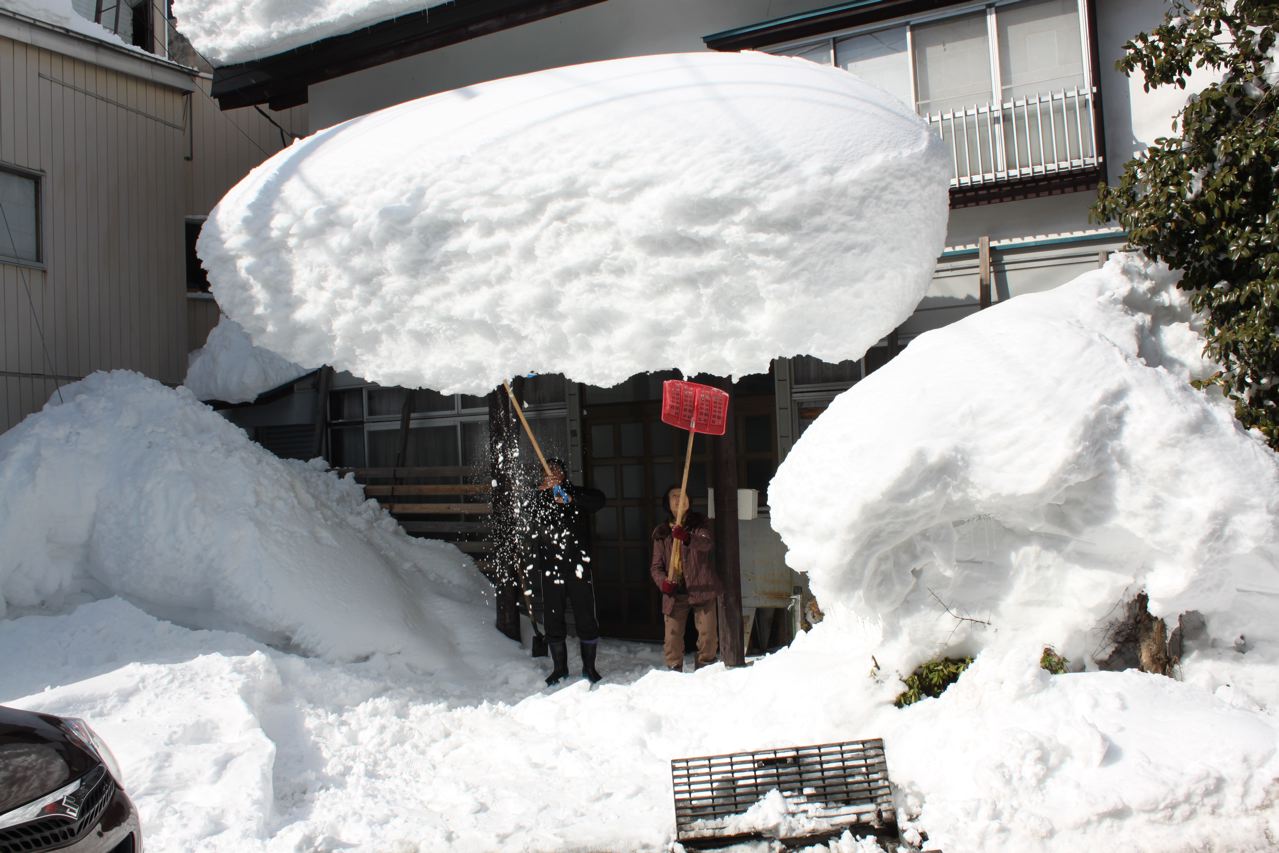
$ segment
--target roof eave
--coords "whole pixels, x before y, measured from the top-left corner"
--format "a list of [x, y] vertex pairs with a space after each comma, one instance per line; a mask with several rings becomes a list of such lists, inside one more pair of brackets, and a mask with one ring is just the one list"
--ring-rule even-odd
[[214, 70], [212, 93], [224, 110], [265, 103], [277, 109], [306, 103], [310, 85], [595, 4], [605, 0], [470, 0], [466, 3], [438, 6], [380, 22], [347, 34], [335, 36], [257, 60], [218, 67]]

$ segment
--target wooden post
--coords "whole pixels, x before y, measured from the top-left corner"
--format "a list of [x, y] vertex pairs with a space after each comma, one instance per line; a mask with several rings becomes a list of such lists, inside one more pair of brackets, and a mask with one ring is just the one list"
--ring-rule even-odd
[[412, 409], [413, 393], [412, 389], [405, 388], [405, 400], [402, 405], [399, 432], [399, 445], [396, 460], [396, 467], [408, 467], [408, 447], [410, 423]]
[[985, 309], [992, 305], [990, 241], [988, 236], [982, 235], [979, 240], [979, 309]]
[[[516, 490], [515, 467], [510, 461], [513, 446], [518, 438], [510, 402], [503, 388], [489, 394], [488, 405], [490, 475], [492, 484], [491, 499], [492, 506], [490, 535], [493, 546], [490, 577], [495, 587], [497, 629], [511, 639], [520, 640], [519, 612], [523, 602], [519, 567], [515, 564], [521, 558], [514, 514]], [[506, 459], [506, 464], [499, 463], [499, 459]]]
[[323, 457], [327, 459], [327, 428], [329, 408], [329, 393], [333, 371], [332, 367], [326, 365], [320, 368], [317, 380], [317, 400], [315, 412], [315, 434], [311, 457]]
[[716, 565], [725, 589], [719, 607], [719, 634], [721, 657], [727, 667], [739, 667], [745, 664], [742, 618], [742, 602], [737, 497], [738, 484], [735, 421], [735, 406], [731, 403], [732, 385], [729, 381], [716, 379], [712, 384], [728, 392], [730, 396], [725, 435], [711, 438], [715, 508], [714, 530], [716, 546]]

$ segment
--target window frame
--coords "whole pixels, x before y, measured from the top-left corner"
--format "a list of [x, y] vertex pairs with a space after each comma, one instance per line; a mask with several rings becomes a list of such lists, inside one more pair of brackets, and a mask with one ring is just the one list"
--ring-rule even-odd
[[[825, 43], [831, 66], [835, 65], [837, 42], [845, 38], [867, 35], [906, 26], [906, 47], [910, 79], [911, 107], [917, 111], [919, 95], [914, 52], [914, 27], [986, 11], [990, 69], [993, 103], [1003, 104], [1003, 92], [998, 33], [997, 8], [1025, 4], [1036, 0], [983, 0], [979, 2], [958, 3], [945, 9], [921, 14], [898, 16], [869, 24], [833, 30], [820, 36], [787, 41], [761, 49], [768, 53], [791, 55], [803, 49], [811, 50]], [[1091, 31], [1088, 0], [1075, 0], [1078, 19], [1082, 61], [1083, 89], [1096, 92], [1097, 84], [1093, 71], [1093, 35]]]
[[0, 263], [42, 270], [47, 269], [47, 259], [44, 242], [45, 233], [44, 212], [44, 184], [47, 176], [44, 172], [0, 161], [0, 171], [32, 180], [34, 185], [35, 259], [25, 258], [0, 252]]

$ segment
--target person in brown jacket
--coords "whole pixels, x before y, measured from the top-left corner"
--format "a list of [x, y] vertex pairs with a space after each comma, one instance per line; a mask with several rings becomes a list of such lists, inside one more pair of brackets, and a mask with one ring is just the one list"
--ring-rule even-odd
[[[683, 671], [685, 626], [691, 609], [698, 635], [696, 669], [714, 663], [718, 653], [717, 602], [723, 588], [713, 566], [714, 537], [709, 520], [699, 513], [688, 511], [688, 499], [676, 485], [665, 492], [663, 503], [669, 518], [652, 531], [652, 556], [650, 569], [653, 580], [662, 592], [662, 608], [665, 626], [664, 655], [667, 666], [674, 671]], [[675, 582], [668, 577], [673, 545], [677, 540], [681, 543], [682, 576]], [[682, 504], [685, 512], [683, 525], [674, 523]]]

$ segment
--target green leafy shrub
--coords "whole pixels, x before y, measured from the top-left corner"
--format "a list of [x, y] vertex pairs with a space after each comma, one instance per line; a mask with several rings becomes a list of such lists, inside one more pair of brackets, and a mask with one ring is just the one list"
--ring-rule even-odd
[[894, 702], [895, 706], [901, 708], [926, 698], [936, 698], [958, 679], [961, 674], [973, 661], [972, 656], [963, 658], [937, 658], [920, 665], [912, 674], [903, 680], [907, 689], [900, 694]]
[[1069, 667], [1069, 660], [1060, 655], [1050, 646], [1045, 646], [1041, 655], [1040, 664], [1041, 668], [1052, 674], [1057, 675], [1067, 672]]

